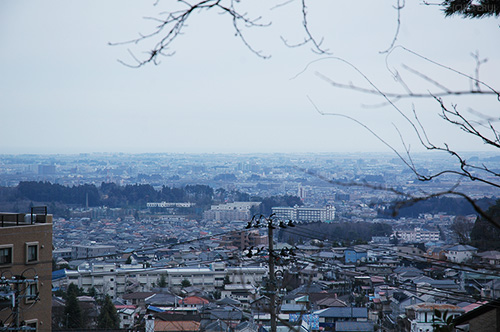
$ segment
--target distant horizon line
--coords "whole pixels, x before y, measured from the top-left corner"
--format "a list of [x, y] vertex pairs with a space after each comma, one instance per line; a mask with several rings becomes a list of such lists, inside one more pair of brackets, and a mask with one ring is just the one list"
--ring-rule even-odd
[[[68, 156], [101, 155], [320, 155], [335, 154], [340, 155], [363, 154], [375, 154], [392, 155], [398, 158], [398, 155], [391, 151], [345, 151], [301, 152], [300, 151], [294, 152], [134, 152], [112, 151], [102, 151], [100, 152], [97, 151], [93, 152], [39, 152], [35, 153], [31, 152], [11, 153], [5, 152], [0, 152], [0, 156], [28, 156], [32, 155], [39, 156], [45, 156], [64, 155]], [[485, 154], [498, 155], [498, 152], [494, 151], [469, 151], [465, 150], [463, 151], [456, 151], [457, 153], [464, 154]], [[449, 153], [444, 151], [416, 151], [411, 153], [412, 155], [429, 154], [435, 153], [449, 155]]]

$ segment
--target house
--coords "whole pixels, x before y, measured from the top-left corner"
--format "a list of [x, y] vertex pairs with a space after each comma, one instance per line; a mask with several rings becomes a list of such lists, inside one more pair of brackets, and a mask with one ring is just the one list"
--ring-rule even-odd
[[179, 331], [188, 332], [198, 332], [200, 329], [200, 323], [195, 321], [169, 321], [155, 320], [154, 325], [154, 332], [175, 332]]
[[495, 265], [500, 265], [500, 252], [498, 251], [487, 251], [485, 252], [479, 253], [476, 255], [480, 258], [481, 262], [491, 265], [497, 266]]
[[403, 283], [410, 280], [410, 281], [417, 277], [418, 277], [422, 276], [424, 272], [421, 270], [417, 268], [413, 267], [406, 267], [402, 266], [395, 269], [394, 270], [392, 275], [391, 276], [392, 280], [397, 280], [399, 283]]
[[245, 321], [249, 316], [245, 316], [243, 312], [237, 308], [229, 306], [224, 307], [214, 306], [206, 306], [200, 310], [201, 322], [201, 328], [205, 330], [209, 327], [212, 329], [215, 329], [215, 327], [210, 325], [216, 322], [221, 321], [228, 325], [230, 328], [234, 327], [240, 323], [245, 317]]
[[199, 321], [193, 320], [184, 320], [172, 317], [171, 316], [172, 320], [165, 320], [160, 317], [155, 317], [151, 315], [147, 315], [145, 318], [145, 331], [153, 332], [170, 332], [179, 331], [192, 332], [196, 332], [200, 330], [200, 325]]
[[229, 297], [237, 300], [241, 302], [242, 306], [248, 306], [255, 299], [256, 295], [256, 288], [249, 284], [226, 284], [221, 292], [221, 298]]
[[315, 306], [320, 309], [324, 309], [332, 307], [347, 307], [347, 306], [346, 302], [342, 301], [343, 300], [338, 299], [337, 294], [324, 294], [328, 296], [326, 296], [320, 299], [315, 302]]
[[390, 308], [391, 306], [392, 316], [395, 317], [405, 312], [406, 307], [416, 304], [424, 302], [421, 298], [417, 296], [417, 295], [407, 291], [400, 291], [392, 293]]
[[207, 299], [196, 296], [189, 296], [182, 299], [180, 300], [179, 305], [183, 307], [189, 307], [199, 309], [210, 302]]
[[313, 314], [318, 315], [319, 319], [319, 326], [328, 329], [335, 327], [335, 323], [341, 321], [367, 321], [368, 315], [367, 308], [363, 307], [332, 307], [330, 308], [324, 309], [312, 312]]
[[494, 279], [484, 284], [481, 290], [481, 296], [485, 298], [496, 299], [500, 297], [500, 275], [499, 278]]
[[427, 250], [427, 256], [431, 258], [433, 260], [437, 260], [442, 261], [446, 260], [446, 254], [445, 249], [444, 249], [441, 247], [432, 247], [428, 249]]
[[[425, 303], [418, 303], [420, 304], [411, 305], [406, 308], [406, 326], [410, 327], [409, 332], [434, 331], [433, 324], [445, 325], [439, 323], [439, 317], [435, 317], [436, 310], [442, 313], [447, 312], [448, 317], [452, 316], [457, 317], [461, 315], [464, 311], [463, 309], [459, 307], [454, 305], [447, 304]], [[480, 331], [485, 331], [481, 329]]]
[[478, 249], [469, 245], [456, 245], [451, 247], [450, 247], [445, 250], [445, 254], [448, 260], [452, 262], [461, 263], [468, 260], [471, 260], [476, 253], [477, 253]]
[[122, 298], [128, 306], [129, 305], [133, 305], [143, 307], [145, 307], [146, 303], [146, 299], [150, 298], [152, 296], [156, 294], [153, 292], [136, 292], [134, 293], [126, 294], [122, 296]]
[[117, 312], [118, 315], [120, 319], [120, 328], [123, 329], [127, 329], [133, 327], [135, 323], [136, 318], [139, 316], [139, 311], [138, 307], [131, 305], [115, 305]]
[[346, 264], [351, 263], [357, 263], [361, 262], [366, 261], [367, 257], [367, 251], [362, 249], [348, 248], [344, 251], [345, 262]]
[[363, 322], [355, 321], [339, 321], [335, 323], [335, 332], [370, 332], [374, 331], [374, 323], [370, 321]]
[[182, 298], [176, 295], [175, 295], [168, 293], [157, 293], [148, 297], [144, 300], [144, 304], [147, 306], [152, 306], [161, 308], [170, 307], [179, 307], [182, 300]]

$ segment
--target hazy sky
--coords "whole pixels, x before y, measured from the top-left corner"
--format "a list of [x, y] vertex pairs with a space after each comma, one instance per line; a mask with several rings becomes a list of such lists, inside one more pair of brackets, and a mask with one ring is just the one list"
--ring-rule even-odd
[[[370, 87], [357, 72], [341, 61], [313, 53], [308, 45], [298, 48], [287, 48], [281, 40], [280, 35], [292, 43], [304, 40], [300, 4], [298, 0], [273, 9], [282, 1], [241, 0], [250, 17], [262, 16], [262, 23], [273, 22], [268, 28], [242, 29], [251, 46], [272, 58], [264, 60], [255, 55], [235, 36], [230, 17], [216, 12], [203, 11], [192, 16], [182, 35], [172, 45], [175, 56], [161, 58], [161, 64], [132, 69], [119, 63], [118, 58], [132, 63], [128, 50], [140, 57], [148, 50], [149, 41], [137, 45], [109, 46], [108, 42], [122, 42], [152, 31], [155, 22], [143, 18], [170, 11], [174, 1], [130, 1], [126, 0], [44, 1], [4, 0], [0, 3], [0, 106], [1, 121], [0, 153], [157, 152], [305, 152], [390, 151], [359, 124], [344, 118], [320, 115], [314, 108], [307, 96], [324, 112], [342, 113], [362, 121], [378, 134], [401, 151], [401, 143], [397, 128], [414, 151], [419, 149], [410, 128], [393, 107], [366, 108], [362, 106], [383, 103], [383, 99], [329, 86], [317, 73], [343, 83], [352, 83]], [[331, 1], [310, 1], [309, 13], [310, 31], [333, 55], [354, 64], [382, 90], [405, 91], [394, 80], [387, 68], [398, 70], [412, 91], [440, 91], [435, 87], [400, 65], [404, 64], [454, 89], [470, 89], [469, 80], [421, 60], [398, 47], [388, 58], [380, 52], [389, 48], [396, 30], [397, 14], [392, 1]], [[426, 6], [416, 0], [407, 2], [401, 14], [401, 27], [396, 43], [446, 65], [469, 74], [474, 73], [474, 62], [469, 53], [477, 51], [489, 60], [481, 68], [481, 79], [500, 90], [500, 19], [469, 20], [458, 18], [444, 18], [438, 6]], [[435, 101], [412, 100], [397, 103], [402, 112], [412, 117], [412, 101], [430, 137], [438, 143], [446, 141], [463, 150], [482, 150], [484, 146], [443, 124], [438, 118], [439, 106]], [[465, 112], [471, 109], [498, 118], [500, 113], [500, 104], [492, 97], [473, 97], [448, 99]]]

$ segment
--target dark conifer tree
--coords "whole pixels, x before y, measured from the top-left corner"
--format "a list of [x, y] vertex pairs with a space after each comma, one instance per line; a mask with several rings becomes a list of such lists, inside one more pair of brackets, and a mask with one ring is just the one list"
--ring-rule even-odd
[[70, 292], [72, 293], [68, 293], [64, 312], [66, 321], [66, 327], [72, 329], [83, 328], [83, 322], [82, 311], [78, 302], [77, 297], [75, 292]]
[[100, 313], [98, 317], [98, 328], [107, 329], [118, 329], [120, 324], [119, 316], [118, 315], [116, 309], [109, 296], [106, 296], [102, 305]]

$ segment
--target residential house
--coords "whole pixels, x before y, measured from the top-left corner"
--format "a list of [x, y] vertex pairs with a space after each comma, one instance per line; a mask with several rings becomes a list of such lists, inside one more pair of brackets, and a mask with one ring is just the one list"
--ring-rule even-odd
[[205, 305], [209, 303], [207, 299], [196, 296], [189, 296], [180, 300], [179, 305], [183, 307], [186, 307], [195, 308], [199, 310]]
[[363, 249], [347, 248], [344, 252], [345, 262], [346, 264], [351, 263], [358, 263], [366, 261], [367, 257], [367, 251]]
[[405, 325], [409, 327], [408, 332], [429, 332], [434, 331], [433, 324], [444, 325], [446, 324], [435, 319], [435, 312], [437, 310], [443, 313], [446, 311], [448, 316], [446, 317], [459, 317], [464, 311], [463, 309], [457, 306], [448, 304], [424, 303], [417, 304], [411, 305], [406, 308], [406, 320]]
[[390, 308], [391, 306], [392, 317], [396, 318], [399, 315], [403, 314], [408, 306], [424, 302], [424, 300], [419, 297], [415, 294], [404, 290], [405, 291], [400, 291], [392, 293]]
[[359, 321], [357, 322], [367, 321], [368, 315], [367, 308], [363, 307], [330, 307], [332, 308], [322, 309], [312, 313], [319, 316], [319, 326], [328, 329], [332, 329], [335, 325], [336, 322], [345, 321]]
[[447, 259], [452, 262], [461, 263], [472, 259], [475, 254], [477, 253], [478, 249], [469, 245], [456, 245], [446, 249], [445, 252]]
[[477, 256], [480, 258], [481, 262], [491, 265], [496, 266], [500, 265], [500, 252], [498, 251], [485, 251], [487, 252], [477, 253]]

